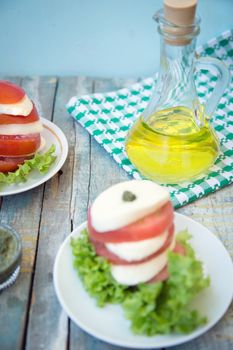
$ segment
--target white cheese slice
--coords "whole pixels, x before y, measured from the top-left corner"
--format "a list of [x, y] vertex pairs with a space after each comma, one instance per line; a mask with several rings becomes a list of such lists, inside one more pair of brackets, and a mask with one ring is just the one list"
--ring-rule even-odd
[[175, 243], [175, 238], [169, 248], [159, 255], [152, 259], [146, 262], [140, 264], [122, 265], [113, 265], [112, 263], [111, 269], [111, 273], [113, 277], [119, 284], [131, 286], [136, 285], [140, 283], [146, 282], [153, 278], [156, 275], [164, 268], [167, 263], [167, 254], [168, 250], [174, 249]]
[[31, 113], [33, 106], [32, 102], [31, 101], [26, 94], [19, 102], [11, 104], [0, 104], [0, 114], [7, 114], [17, 116], [17, 115], [22, 116], [27, 116]]
[[46, 142], [44, 138], [44, 137], [41, 136], [41, 141], [40, 146], [37, 150], [36, 152], [41, 152], [44, 148], [46, 144]]
[[25, 135], [39, 133], [43, 130], [43, 126], [41, 121], [39, 120], [31, 123], [19, 124], [0, 124], [0, 135]]
[[[167, 189], [158, 185], [152, 181], [146, 180], [130, 180], [132, 181], [123, 182], [115, 185], [107, 189], [98, 196], [91, 207], [91, 219], [93, 228], [99, 232], [104, 232], [121, 228], [134, 222], [155, 211], [163, 205], [169, 200], [169, 193]], [[124, 191], [131, 191], [136, 197], [136, 199], [132, 201], [124, 201], [122, 198]]]
[[162, 247], [166, 240], [168, 236], [168, 229], [161, 234], [159, 236], [144, 240], [134, 242], [120, 243], [107, 243], [106, 245], [107, 249], [119, 257], [125, 260], [130, 262], [133, 261], [138, 261], [143, 259], [149, 256], [157, 251]]

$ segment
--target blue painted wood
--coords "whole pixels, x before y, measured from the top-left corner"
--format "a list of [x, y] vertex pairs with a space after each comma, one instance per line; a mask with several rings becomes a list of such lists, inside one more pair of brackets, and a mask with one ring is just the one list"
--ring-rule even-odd
[[[91, 140], [87, 132], [74, 122], [65, 109], [65, 104], [71, 95], [112, 90], [126, 85], [132, 81], [105, 79], [94, 79], [80, 77], [64, 78], [47, 78], [30, 77], [22, 79], [22, 84], [26, 89], [28, 93], [36, 102], [42, 116], [52, 118], [57, 125], [62, 128], [69, 140], [69, 157], [63, 168], [63, 174], [57, 174], [44, 185], [25, 193], [14, 196], [3, 198], [0, 214], [1, 220], [14, 226], [22, 235], [24, 248], [24, 255], [22, 267], [22, 272], [14, 285], [0, 295], [0, 350], [26, 349], [31, 350], [44, 349], [52, 350], [56, 349], [101, 350], [119, 350], [123, 348], [113, 346], [98, 340], [87, 334], [72, 322], [67, 319], [58, 302], [54, 291], [52, 279], [52, 268], [56, 253], [60, 244], [71, 229], [85, 220], [87, 207], [100, 192], [112, 184], [129, 178], [97, 143]], [[223, 242], [233, 257], [233, 203], [233, 186], [229, 186], [190, 204], [178, 210], [202, 223], [214, 232]], [[233, 322], [233, 310], [232, 305], [228, 312], [216, 326], [204, 335], [193, 341], [175, 348], [177, 350], [195, 349], [204, 350], [233, 350], [232, 330]], [[20, 82], [21, 78], [16, 78], [15, 82]]]
[[53, 268], [55, 257], [60, 245], [64, 239], [71, 231], [71, 218], [70, 211], [72, 191], [75, 135], [73, 120], [66, 115], [65, 104], [75, 86], [76, 78], [61, 78], [57, 84], [56, 95], [54, 100], [53, 121], [64, 133], [69, 141], [69, 152], [67, 160], [62, 168], [45, 186], [39, 231], [39, 238], [37, 254], [36, 267], [33, 284], [32, 293], [34, 297], [33, 302], [30, 308], [26, 342], [26, 349], [57, 349], [62, 350], [67, 348], [68, 334], [68, 318], [62, 310], [55, 295], [53, 283]]
[[[23, 255], [20, 274], [15, 284], [1, 293], [0, 300], [0, 348], [6, 350], [20, 349], [24, 347], [25, 335], [24, 331], [27, 324], [28, 310], [31, 300], [31, 286], [33, 279], [34, 265], [35, 261], [38, 235], [38, 231], [40, 223], [41, 209], [43, 201], [43, 191], [44, 185], [24, 193], [3, 198], [0, 215], [1, 222], [7, 223], [16, 229], [20, 233], [23, 243]], [[36, 104], [41, 114], [49, 119], [52, 117], [53, 103], [53, 97], [55, 89], [54, 83], [50, 83], [50, 78], [25, 78], [21, 79], [12, 79], [15, 83], [20, 83]]]

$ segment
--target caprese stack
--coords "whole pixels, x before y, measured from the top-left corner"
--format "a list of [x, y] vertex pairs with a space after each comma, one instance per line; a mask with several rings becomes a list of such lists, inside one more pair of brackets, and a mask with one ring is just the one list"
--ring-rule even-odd
[[97, 255], [102, 256], [108, 260], [111, 264], [111, 271], [112, 275], [117, 282], [124, 285], [132, 286], [140, 283], [162, 281], [168, 278], [167, 263], [167, 253], [169, 249], [181, 254], [185, 254], [184, 248], [175, 242], [173, 217], [174, 219], [173, 207], [170, 200], [168, 191], [164, 188], [150, 181], [144, 180], [132, 180], [115, 185], [100, 194], [89, 209], [88, 220], [88, 230], [92, 244], [93, 244]]
[[44, 141], [41, 137], [42, 125], [35, 106], [21, 87], [7, 81], [0, 81], [0, 172], [7, 172], [16, 170], [20, 164], [22, 164], [25, 160], [33, 157], [36, 151], [41, 148]]

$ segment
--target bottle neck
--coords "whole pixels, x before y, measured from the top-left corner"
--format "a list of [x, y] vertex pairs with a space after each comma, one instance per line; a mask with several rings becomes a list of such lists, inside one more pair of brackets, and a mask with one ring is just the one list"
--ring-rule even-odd
[[[160, 58], [159, 84], [163, 86], [163, 91], [166, 95], [166, 99], [168, 107], [170, 106], [179, 104], [179, 101], [185, 103], [184, 98], [189, 106], [189, 101], [193, 100], [194, 96], [196, 96], [196, 91], [194, 81], [194, 73], [195, 51], [195, 44], [196, 40], [195, 38], [186, 45], [172, 45], [163, 37], [161, 37]], [[166, 86], [166, 91], [164, 91], [164, 86]]]
[[189, 84], [193, 80], [193, 76], [195, 55], [195, 38], [189, 44], [182, 46], [178, 46], [172, 45], [166, 42], [162, 36], [161, 40], [160, 55], [160, 73], [163, 79], [165, 74], [168, 80], [168, 78], [172, 80], [174, 86], [179, 86], [180, 88], [185, 85]]
[[164, 16], [163, 10], [158, 10], [154, 17], [154, 18], [158, 25], [158, 31], [160, 35], [160, 68], [161, 72], [169, 70], [173, 71], [176, 76], [174, 77], [179, 79], [181, 73], [181, 77], [182, 75], [189, 76], [193, 71], [193, 66], [195, 55], [196, 38], [200, 31], [200, 19], [197, 17], [193, 23], [189, 25], [185, 26], [184, 25], [180, 26], [168, 21]]
[[150, 102], [144, 112], [144, 118], [147, 119], [153, 114], [159, 111], [181, 106], [194, 111], [194, 115], [200, 115], [201, 107], [197, 96], [194, 79], [195, 48], [196, 42], [196, 38], [200, 30], [200, 19], [196, 18], [193, 24], [186, 26], [179, 26], [167, 21], [164, 17], [163, 10], [159, 10], [155, 15], [154, 18], [158, 24], [158, 31], [160, 35], [160, 69], [154, 92]]
[[160, 43], [160, 65], [161, 71], [165, 70], [167, 71], [170, 67], [175, 69], [174, 73], [175, 73], [177, 68], [180, 70], [184, 70], [186, 74], [190, 74], [188, 73], [193, 70], [193, 66], [195, 57], [195, 50], [196, 38], [195, 38], [189, 43], [185, 45], [173, 45], [168, 42], [165, 38], [161, 36]]
[[167, 109], [177, 106], [183, 106], [193, 110], [200, 110], [200, 105], [198, 99], [194, 80], [195, 50], [196, 38], [191, 39], [187, 45], [173, 45], [168, 42], [165, 37], [161, 35], [160, 50], [160, 68], [157, 82], [153, 97], [144, 114], [145, 118], [147, 118], [156, 111]]

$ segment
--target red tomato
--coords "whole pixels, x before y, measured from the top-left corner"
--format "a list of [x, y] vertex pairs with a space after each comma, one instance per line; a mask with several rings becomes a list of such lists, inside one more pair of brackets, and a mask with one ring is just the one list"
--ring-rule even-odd
[[15, 171], [18, 167], [21, 164], [27, 159], [31, 158], [29, 157], [0, 157], [0, 172], [6, 173], [9, 172]]
[[15, 116], [7, 114], [0, 114], [0, 125], [11, 124], [25, 124], [34, 122], [40, 119], [37, 111], [34, 105], [33, 104], [33, 108], [31, 112], [28, 116]]
[[38, 148], [40, 147], [41, 139], [40, 135], [41, 134], [37, 133], [36, 134], [24, 135], [0, 135], [0, 156], [22, 156], [29, 155], [35, 153]]
[[176, 244], [173, 250], [174, 253], [178, 254], [183, 256], [186, 255], [186, 250], [184, 246], [178, 242], [176, 242]]
[[90, 235], [94, 240], [102, 242], [113, 243], [127, 242], [134, 241], [138, 241], [148, 239], [156, 236], [160, 234], [169, 227], [170, 227], [173, 221], [174, 214], [172, 205], [170, 201], [165, 204], [165, 205], [155, 212], [146, 216], [143, 218], [131, 224], [116, 230], [101, 233], [95, 230], [92, 225], [91, 220], [91, 207], [88, 213], [88, 231]]
[[135, 261], [130, 262], [121, 258], [110, 251], [108, 250], [106, 246], [103, 242], [99, 242], [92, 239], [91, 240], [95, 248], [96, 254], [100, 256], [102, 256], [107, 259], [110, 263], [118, 265], [134, 265], [143, 263], [152, 259], [164, 252], [171, 245], [174, 235], [174, 226], [172, 223], [172, 225], [169, 229], [169, 234], [165, 242], [161, 248], [155, 252], [143, 259]]
[[[169, 278], [169, 274], [167, 264], [159, 273], [150, 280], [149, 279], [148, 283], [153, 283], [167, 280]], [[180, 255], [184, 255], [186, 254], [186, 250], [185, 249], [180, 243], [176, 242], [175, 249], [174, 247], [173, 252]]]
[[12, 83], [7, 81], [1, 80], [0, 83], [0, 104], [13, 104], [19, 102], [25, 95], [25, 94], [24, 90], [20, 87]]
[[168, 271], [168, 269], [167, 264], [161, 271], [150, 280], [146, 283], [152, 284], [151, 283], [161, 282], [167, 280], [169, 276]]

